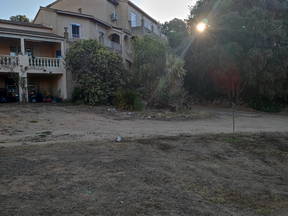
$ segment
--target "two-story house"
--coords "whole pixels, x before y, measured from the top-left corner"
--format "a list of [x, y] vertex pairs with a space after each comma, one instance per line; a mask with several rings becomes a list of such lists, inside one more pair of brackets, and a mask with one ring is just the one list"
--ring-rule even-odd
[[[63, 66], [63, 59], [66, 50], [73, 41], [81, 39], [96, 39], [105, 46], [118, 53], [123, 57], [123, 61], [130, 66], [132, 62], [132, 55], [131, 42], [133, 37], [148, 34], [162, 36], [159, 23], [129, 0], [58, 0], [53, 3], [45, 7], [40, 8], [32, 24], [22, 24], [8, 21], [4, 21], [0, 22], [0, 29], [5, 28], [0, 36], [0, 67], [2, 72], [0, 76], [0, 89], [12, 82], [9, 78], [7, 69], [7, 65], [17, 62], [18, 67], [15, 71], [22, 76], [27, 77], [28, 97], [32, 89], [36, 89], [43, 94], [51, 94], [60, 96], [64, 99], [69, 98], [72, 92], [72, 83], [71, 74], [67, 74]], [[11, 25], [17, 26], [17, 32], [10, 32], [14, 29]], [[3, 26], [5, 22], [10, 25], [11, 26]], [[28, 38], [27, 31], [31, 31]]]
[[[63, 37], [53, 33], [52, 28], [38, 24], [23, 23], [4, 20], [0, 20], [0, 99], [9, 101], [24, 100], [23, 96], [27, 99], [29, 94], [40, 92], [45, 96], [53, 96], [65, 99], [67, 98], [67, 85], [66, 72], [64, 67], [62, 55], [65, 53], [65, 43]], [[28, 88], [31, 92], [22, 90]], [[20, 80], [23, 81], [19, 85]]]

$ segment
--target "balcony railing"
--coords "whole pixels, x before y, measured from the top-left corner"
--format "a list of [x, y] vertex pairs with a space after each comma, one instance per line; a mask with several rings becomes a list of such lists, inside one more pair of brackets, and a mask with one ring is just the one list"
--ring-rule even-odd
[[19, 60], [18, 56], [0, 56], [0, 65], [7, 66], [18, 66], [19, 64]]
[[29, 73], [41, 73], [39, 74], [45, 73], [49, 73], [62, 74], [65, 72], [64, 61], [62, 58], [58, 58], [38, 57], [31, 57], [27, 55], [10, 56], [4, 55], [6, 56], [0, 55], [0, 72], [2, 72], [6, 73], [11, 71], [15, 72], [19, 72], [23, 69], [24, 69]]
[[56, 68], [60, 67], [60, 59], [58, 58], [54, 58], [38, 57], [29, 57], [29, 66], [36, 67], [52, 68]]

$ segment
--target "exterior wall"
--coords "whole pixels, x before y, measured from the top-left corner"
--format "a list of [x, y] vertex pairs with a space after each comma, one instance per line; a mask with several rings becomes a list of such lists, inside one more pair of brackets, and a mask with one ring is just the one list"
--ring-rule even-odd
[[0, 55], [10, 55], [10, 47], [18, 47], [16, 48], [20, 49], [20, 40], [14, 39], [4, 38], [0, 38]]
[[[57, 29], [57, 16], [56, 12], [53, 11], [45, 8], [41, 8], [38, 13], [34, 21], [35, 24], [40, 24], [51, 27], [52, 28], [52, 32], [54, 33], [58, 32], [54, 29]], [[59, 35], [63, 36], [62, 34]]]
[[28, 86], [36, 86], [40, 89], [39, 90], [43, 95], [44, 96], [52, 96], [57, 97], [61, 95], [58, 95], [59, 89], [60, 89], [58, 85], [58, 79], [61, 77], [47, 76], [29, 76], [29, 73], [28, 75]]
[[[160, 31], [158, 23], [155, 22], [155, 21], [148, 17], [140, 11], [139, 10], [135, 8], [130, 5], [128, 5], [128, 12], [129, 16], [131, 11], [132, 12], [136, 14], [137, 16], [137, 26], [139, 27], [143, 27], [142, 24], [144, 24], [144, 28], [145, 26], [145, 24], [148, 23], [151, 25], [153, 25], [153, 32], [158, 35], [160, 35]], [[129, 29], [131, 29], [131, 26], [129, 26]], [[143, 21], [144, 23], [142, 23]]]
[[[142, 20], [143, 16], [142, 15], [139, 11], [134, 8], [130, 6], [128, 6], [128, 16], [130, 16], [130, 12], [131, 12], [137, 15], [137, 26], [142, 26]], [[131, 28], [130, 24], [128, 29], [132, 29]], [[130, 20], [130, 17], [129, 18]]]
[[57, 34], [65, 36], [64, 35], [64, 28], [68, 28], [69, 36], [69, 38], [72, 38], [72, 32], [71, 25], [74, 24], [79, 24], [80, 26], [80, 38], [83, 39], [96, 38], [96, 26], [94, 23], [87, 19], [79, 18], [70, 16], [58, 15], [57, 18], [57, 28], [54, 30], [58, 33]]
[[[148, 31], [144, 32], [143, 22], [153, 25], [153, 28], [150, 28], [155, 34], [161, 36], [161, 35], [158, 23], [138, 8], [130, 4], [128, 0], [123, 0], [119, 1], [119, 5], [117, 7], [106, 0], [60, 0], [49, 8], [41, 8], [36, 17], [34, 23], [51, 27], [54, 34], [64, 36], [65, 28], [68, 29], [69, 37], [70, 38], [69, 42], [73, 41], [71, 34], [71, 24], [80, 24], [80, 39], [95, 39], [99, 40], [100, 32], [104, 32], [104, 45], [111, 48], [111, 41], [109, 38], [110, 34], [116, 33], [120, 36], [121, 52], [123, 58], [125, 62], [127, 61], [132, 62], [131, 31], [133, 35], [134, 30], [140, 31], [135, 35], [141, 35], [148, 34]], [[115, 28], [108, 28], [88, 18], [57, 13], [58, 12], [54, 9], [72, 12], [80, 14], [92, 16], [115, 27], [122, 29], [122, 30], [115, 30]], [[71, 98], [73, 87], [72, 76], [68, 71], [64, 78], [61, 78], [58, 82], [62, 87], [65, 83], [63, 79], [67, 80], [67, 88], [68, 94]], [[137, 25], [139, 29], [134, 29], [132, 30], [130, 20], [130, 12], [137, 14]], [[111, 15], [114, 11], [118, 16], [118, 20], [114, 22], [111, 19]], [[124, 30], [131, 33], [126, 34]], [[46, 53], [50, 56], [53, 53]], [[67, 43], [67, 47], [69, 47], [69, 43]]]
[[128, 0], [123, 0], [121, 1], [120, 1], [118, 6], [117, 9], [118, 9], [117, 12], [119, 15], [118, 27], [129, 30], [130, 28], [130, 22], [129, 24], [130, 16], [129, 11]]
[[[76, 0], [61, 0], [53, 5], [51, 8], [60, 10], [73, 12], [80, 13], [79, 9], [81, 8], [81, 13], [93, 16], [98, 19], [117, 27], [128, 30], [132, 29], [129, 22], [130, 18], [130, 12], [136, 13], [138, 18], [137, 21], [137, 25], [142, 27], [142, 19], [144, 19], [152, 24], [153, 24], [154, 33], [160, 34], [158, 23], [157, 23], [141, 11], [136, 8], [131, 6], [128, 2], [128, 0], [123, 0], [119, 1], [119, 4], [116, 8], [113, 4], [106, 0], [80, 0], [82, 1]], [[39, 14], [35, 23], [42, 24], [55, 28], [57, 26], [50, 23], [57, 23], [55, 17], [46, 14], [46, 16], [42, 11], [42, 15]], [[118, 20], [114, 22], [111, 19], [111, 14], [115, 12], [118, 16]], [[63, 30], [62, 27], [60, 30], [61, 34]], [[46, 11], [50, 9], [46, 7]], [[58, 28], [56, 32], [59, 32]]]
[[71, 39], [71, 24], [79, 24], [80, 26], [80, 35], [81, 39], [98, 39], [99, 37], [99, 31], [101, 31], [105, 33], [107, 33], [107, 29], [93, 22], [86, 18], [83, 18], [65, 15], [59, 14], [58, 15], [55, 11], [47, 9], [43, 8], [45, 9], [40, 10], [38, 15], [34, 22], [38, 24], [43, 23], [46, 25], [50, 25], [53, 29], [53, 33], [58, 34], [56, 35], [64, 36], [65, 28], [68, 28], [69, 36]]
[[110, 15], [115, 11], [115, 6], [107, 1], [107, 0], [80, 0], [82, 1], [76, 0], [62, 0], [52, 6], [51, 7], [51, 8], [61, 10], [74, 12], [79, 13], [79, 9], [81, 8], [83, 14], [86, 14], [91, 15], [99, 19], [111, 24], [115, 24], [111, 21], [111, 19]]
[[31, 48], [33, 51], [33, 55], [37, 57], [46, 57], [55, 58], [56, 56], [56, 52], [57, 50], [61, 50], [60, 44], [51, 43], [43, 42], [39, 43], [39, 42], [38, 42], [29, 41], [25, 42], [25, 48]]

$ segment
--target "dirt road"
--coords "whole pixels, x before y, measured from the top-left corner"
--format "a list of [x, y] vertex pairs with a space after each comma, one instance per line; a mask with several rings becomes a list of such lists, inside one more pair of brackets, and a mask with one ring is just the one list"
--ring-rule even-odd
[[[137, 114], [124, 112], [117, 112], [110, 108], [96, 108], [84, 106], [58, 105], [52, 105], [34, 104], [30, 105], [0, 104], [0, 146], [10, 146], [30, 144], [32, 143], [36, 144], [70, 142], [101, 140], [114, 140], [116, 136], [121, 136], [125, 138], [139, 138], [157, 136], [173, 136], [181, 134], [225, 133], [230, 133], [232, 130], [232, 119], [230, 110], [220, 109], [210, 109], [202, 107], [195, 107], [192, 118], [184, 119], [177, 119], [168, 121], [155, 118], [148, 113], [145, 117], [137, 116]], [[288, 131], [288, 116], [282, 115], [274, 115], [251, 112], [239, 112], [236, 121], [236, 128], [238, 132], [281, 132]]]

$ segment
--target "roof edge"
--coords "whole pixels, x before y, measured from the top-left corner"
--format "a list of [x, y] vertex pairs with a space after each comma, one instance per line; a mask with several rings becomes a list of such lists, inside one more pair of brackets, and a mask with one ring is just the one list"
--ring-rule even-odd
[[57, 0], [53, 2], [46, 6], [48, 8], [52, 7], [52, 6], [61, 1], [62, 0]]
[[158, 21], [148, 14], [142, 9], [134, 3], [132, 1], [128, 1], [128, 4], [132, 7], [144, 14], [146, 16], [153, 21], [158, 24], [160, 24]]
[[0, 23], [4, 24], [8, 24], [22, 26], [36, 28], [47, 29], [52, 30], [52, 28], [47, 26], [45, 26], [41, 24], [36, 24], [32, 22], [32, 23], [21, 22], [13, 21], [8, 20], [0, 19]]

